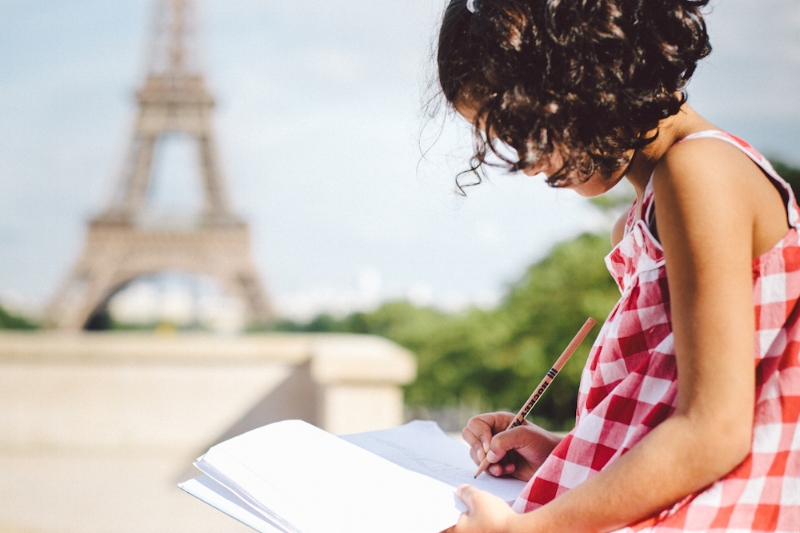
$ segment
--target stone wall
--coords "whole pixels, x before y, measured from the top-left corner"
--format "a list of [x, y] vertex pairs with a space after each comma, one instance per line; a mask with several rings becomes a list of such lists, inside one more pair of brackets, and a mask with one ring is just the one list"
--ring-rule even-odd
[[389, 427], [402, 423], [402, 386], [415, 377], [415, 360], [409, 352], [380, 337], [349, 335], [275, 334], [229, 337], [197, 334], [185, 335], [39, 332], [0, 335], [0, 533], [21, 531], [27, 533], [242, 532], [248, 529], [178, 490], [174, 484], [193, 475], [192, 460], [216, 442], [269, 422], [298, 417], [338, 434]]

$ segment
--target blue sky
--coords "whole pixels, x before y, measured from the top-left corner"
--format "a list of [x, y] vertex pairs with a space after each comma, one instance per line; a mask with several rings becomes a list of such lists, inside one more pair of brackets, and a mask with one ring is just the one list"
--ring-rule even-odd
[[[254, 256], [280, 311], [300, 317], [325, 309], [339, 311], [368, 307], [386, 298], [413, 297], [416, 301], [449, 307], [494, 301], [531, 261], [543, 255], [554, 242], [603, 222], [584, 202], [567, 191], [553, 191], [528, 178], [498, 174], [488, 183], [472, 189], [466, 201], [453, 194], [453, 175], [463, 167], [469, 135], [457, 121], [448, 121], [425, 159], [419, 153], [439, 132], [439, 122], [426, 120], [422, 111], [431, 41], [443, 2], [412, 0], [403, 2], [291, 0], [203, 1], [204, 67], [217, 100], [216, 132], [234, 206], [252, 223]], [[82, 247], [86, 220], [102, 208], [113, 189], [135, 112], [133, 93], [142, 78], [150, 9], [149, 2], [98, 0], [0, 0], [0, 223], [0, 301], [36, 308], [50, 298]], [[700, 67], [690, 87], [690, 102], [714, 123], [744, 137], [767, 154], [800, 164], [800, 4], [795, 0], [717, 0], [708, 19], [714, 52]]]

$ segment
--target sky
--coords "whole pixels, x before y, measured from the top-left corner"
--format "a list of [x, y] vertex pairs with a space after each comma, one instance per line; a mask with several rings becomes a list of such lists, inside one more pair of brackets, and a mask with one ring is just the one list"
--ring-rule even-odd
[[[494, 171], [489, 182], [468, 190], [466, 199], [454, 193], [454, 175], [465, 167], [471, 134], [465, 124], [450, 116], [427, 117], [422, 104], [430, 98], [431, 45], [444, 4], [441, 0], [323, 2], [319, 0], [202, 0], [203, 67], [217, 102], [215, 126], [224, 172], [235, 209], [249, 221], [253, 237], [253, 255], [277, 311], [286, 316], [304, 319], [324, 310], [338, 313], [371, 308], [384, 300], [402, 298], [447, 309], [494, 304], [532, 262], [544, 256], [553, 244], [585, 230], [600, 230], [607, 221], [573, 192], [551, 190], [535, 179]], [[87, 220], [102, 210], [114, 189], [135, 114], [134, 91], [143, 79], [151, 2], [104, 0], [0, 0], [0, 304], [35, 312], [51, 298], [83, 246]], [[690, 103], [715, 124], [747, 139], [766, 154], [800, 165], [800, 4], [795, 0], [715, 0], [707, 20], [714, 50], [699, 68], [689, 87]], [[197, 185], [189, 171], [192, 152], [176, 140], [170, 156], [157, 166], [155, 200], [177, 205], [190, 201]]]

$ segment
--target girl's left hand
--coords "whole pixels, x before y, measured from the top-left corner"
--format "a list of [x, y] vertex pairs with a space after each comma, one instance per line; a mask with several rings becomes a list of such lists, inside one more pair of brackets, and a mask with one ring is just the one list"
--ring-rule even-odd
[[468, 485], [461, 485], [457, 491], [458, 496], [466, 505], [468, 509], [460, 518], [457, 524], [441, 533], [503, 533], [511, 531], [511, 523], [517, 515], [505, 501], [489, 493]]

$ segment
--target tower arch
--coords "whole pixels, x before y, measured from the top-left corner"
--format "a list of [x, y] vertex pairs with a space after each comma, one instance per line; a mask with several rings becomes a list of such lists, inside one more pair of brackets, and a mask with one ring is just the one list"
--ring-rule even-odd
[[[84, 249], [45, 312], [46, 326], [64, 329], [81, 329], [93, 313], [125, 281], [155, 271], [179, 270], [211, 276], [243, 302], [249, 323], [261, 323], [272, 317], [271, 305], [250, 252], [250, 235], [247, 223], [233, 212], [218, 155], [212, 120], [215, 103], [200, 69], [196, 43], [195, 3], [190, 0], [157, 0], [147, 75], [137, 94], [138, 111], [127, 156], [115, 193], [101, 214], [90, 221]], [[176, 133], [188, 136], [197, 143], [203, 200], [199, 213], [177, 217], [170, 213], [156, 213], [147, 203], [152, 182], [154, 151], [159, 140]]]

